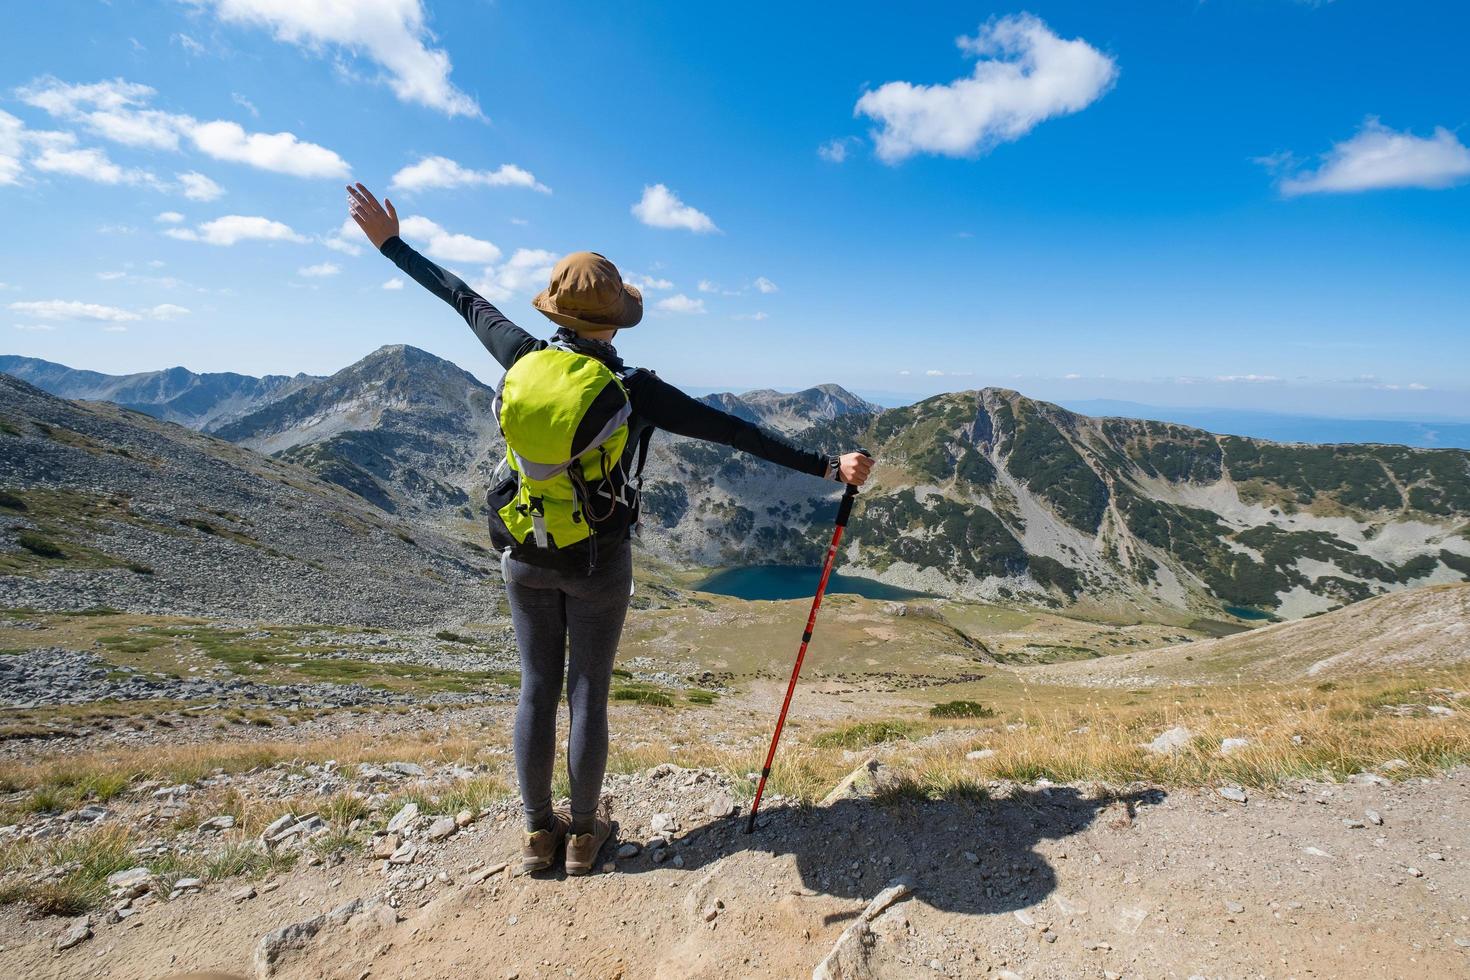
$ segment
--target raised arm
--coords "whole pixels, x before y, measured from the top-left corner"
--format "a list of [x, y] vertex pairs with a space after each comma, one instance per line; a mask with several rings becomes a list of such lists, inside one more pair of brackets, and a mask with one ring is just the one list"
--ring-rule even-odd
[[813, 450], [799, 448], [747, 421], [714, 408], [692, 397], [649, 372], [639, 371], [629, 379], [633, 402], [639, 412], [657, 427], [676, 434], [733, 447], [779, 465], [814, 475], [860, 485], [866, 481], [872, 464], [872, 460], [858, 452], [832, 456]]
[[495, 307], [457, 276], [434, 263], [412, 248], [399, 237], [399, 220], [392, 202], [385, 198], [381, 205], [364, 184], [348, 185], [350, 214], [374, 246], [409, 277], [455, 308], [466, 321], [480, 341], [502, 366], [508, 369], [520, 357], [545, 345], [508, 319]]

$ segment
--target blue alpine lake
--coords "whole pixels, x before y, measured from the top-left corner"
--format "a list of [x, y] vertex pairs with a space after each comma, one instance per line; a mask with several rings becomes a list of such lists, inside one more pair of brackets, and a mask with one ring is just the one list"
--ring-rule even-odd
[[[821, 572], [820, 566], [757, 565], [732, 567], [717, 572], [692, 587], [698, 590], [750, 600], [782, 600], [811, 597], [815, 593]], [[903, 589], [874, 580], [834, 572], [829, 579], [827, 592], [853, 594], [872, 599], [896, 600], [928, 597], [927, 593]]]
[[1269, 620], [1274, 618], [1273, 613], [1250, 607], [1231, 605], [1225, 605], [1221, 608], [1227, 613], [1238, 618], [1248, 620]]

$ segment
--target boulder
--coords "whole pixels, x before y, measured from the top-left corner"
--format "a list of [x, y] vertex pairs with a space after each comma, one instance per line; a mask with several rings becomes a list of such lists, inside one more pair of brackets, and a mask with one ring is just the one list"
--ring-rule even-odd
[[72, 920], [56, 941], [56, 949], [61, 952], [76, 946], [92, 937], [92, 926], [90, 917], [84, 916]]
[[417, 821], [419, 814], [419, 809], [416, 803], [411, 802], [404, 805], [390, 820], [386, 828], [389, 833], [398, 833], [409, 828]]
[[1187, 747], [1194, 736], [1194, 732], [1183, 726], [1175, 726], [1157, 736], [1154, 740], [1144, 746], [1147, 751], [1155, 754], [1172, 755]]
[[120, 897], [131, 898], [144, 894], [152, 888], [157, 879], [147, 867], [137, 867], [117, 872], [107, 877], [107, 884], [110, 891]]
[[267, 978], [275, 975], [286, 957], [291, 953], [305, 947], [311, 939], [324, 929], [341, 925], [360, 912], [371, 910], [377, 903], [373, 902], [366, 905], [361, 898], [343, 904], [323, 915], [279, 928], [263, 936], [257, 944], [253, 958], [256, 977]]

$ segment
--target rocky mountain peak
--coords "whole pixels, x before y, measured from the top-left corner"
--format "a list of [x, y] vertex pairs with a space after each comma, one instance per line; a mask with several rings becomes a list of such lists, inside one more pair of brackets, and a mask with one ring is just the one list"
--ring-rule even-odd
[[467, 371], [452, 362], [414, 346], [403, 344], [394, 344], [381, 347], [328, 378], [327, 383], [341, 383], [357, 380], [410, 381], [420, 384], [425, 382], [442, 381], [467, 384], [472, 388], [483, 389], [487, 387]]

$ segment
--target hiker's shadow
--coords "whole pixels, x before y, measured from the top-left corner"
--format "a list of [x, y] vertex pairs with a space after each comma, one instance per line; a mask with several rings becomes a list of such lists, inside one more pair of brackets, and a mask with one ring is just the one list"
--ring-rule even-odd
[[[673, 839], [669, 859], [655, 865], [648, 852], [618, 867], [624, 874], [676, 868], [693, 873], [732, 854], [747, 851], [793, 856], [804, 888], [835, 897], [869, 900], [897, 877], [909, 878], [921, 899], [935, 908], [969, 914], [992, 914], [1026, 908], [1044, 900], [1056, 889], [1057, 876], [1051, 862], [1035, 849], [1040, 842], [1064, 840], [1089, 828], [1101, 817], [1108, 824], [1124, 827], [1143, 806], [1156, 805], [1166, 797], [1162, 790], [1088, 796], [1069, 786], [1014, 790], [1007, 796], [991, 799], [952, 797], [936, 800], [913, 798], [882, 802], [869, 798], [846, 799], [825, 807], [786, 807], [762, 811], [756, 831], [744, 834], [746, 817], [741, 813], [685, 829]], [[1056, 860], [1091, 861], [1092, 850], [1080, 846], [1072, 850], [1063, 843], [1052, 850]]]

